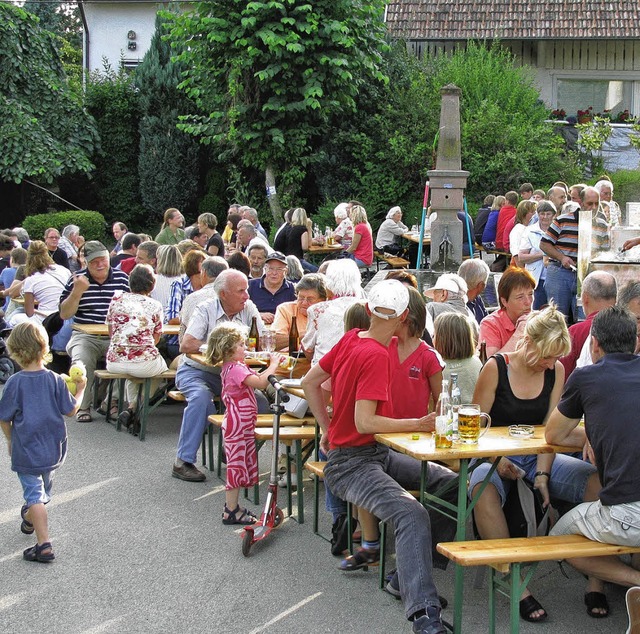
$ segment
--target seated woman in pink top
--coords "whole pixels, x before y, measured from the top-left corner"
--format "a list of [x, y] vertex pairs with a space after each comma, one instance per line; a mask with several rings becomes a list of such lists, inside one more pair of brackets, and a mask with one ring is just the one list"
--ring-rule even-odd
[[[445, 366], [438, 352], [421, 339], [425, 328], [426, 316], [426, 308], [425, 301], [419, 292], [413, 288], [407, 286], [409, 294], [408, 316], [397, 329], [389, 347], [390, 372], [391, 376], [389, 394], [393, 407], [394, 416], [399, 418], [424, 416], [430, 411], [434, 411], [437, 400], [440, 394], [442, 381], [442, 372]], [[435, 413], [432, 420], [435, 424]]]
[[351, 209], [350, 214], [350, 218], [354, 226], [353, 241], [346, 251], [356, 262], [359, 267], [369, 267], [373, 262], [373, 240], [371, 227], [368, 222], [366, 211], [361, 205], [354, 205]]
[[486, 342], [487, 358], [498, 352], [511, 352], [515, 350], [517, 342], [522, 337], [527, 316], [531, 311], [536, 283], [530, 272], [524, 269], [510, 266], [501, 277], [498, 287], [498, 297], [500, 305], [500, 309], [484, 318], [480, 324], [479, 342]]

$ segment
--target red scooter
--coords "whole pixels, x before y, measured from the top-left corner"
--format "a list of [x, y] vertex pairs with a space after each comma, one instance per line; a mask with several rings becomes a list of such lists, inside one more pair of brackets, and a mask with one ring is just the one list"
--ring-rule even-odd
[[252, 545], [266, 538], [272, 530], [280, 526], [284, 518], [284, 513], [277, 505], [278, 481], [278, 451], [280, 418], [285, 409], [282, 403], [289, 402], [289, 395], [285, 392], [283, 387], [278, 381], [275, 375], [271, 375], [267, 378], [276, 391], [275, 402], [270, 406], [274, 414], [272, 464], [268, 490], [264, 508], [259, 521], [252, 525], [243, 527], [242, 544], [242, 553], [245, 557], [249, 556]]

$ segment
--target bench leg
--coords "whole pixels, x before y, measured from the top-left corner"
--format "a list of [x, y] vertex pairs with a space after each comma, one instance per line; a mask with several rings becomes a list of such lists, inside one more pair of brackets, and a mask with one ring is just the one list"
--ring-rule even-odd
[[296, 444], [296, 465], [297, 471], [296, 473], [297, 489], [298, 515], [297, 520], [299, 524], [304, 524], [304, 505], [303, 482], [304, 473], [303, 472], [304, 467], [302, 441], [297, 439]]
[[146, 433], [146, 429], [147, 421], [150, 409], [150, 391], [152, 379], [146, 378], [141, 388], [142, 396], [139, 406], [140, 410], [139, 415], [140, 425], [139, 440], [144, 441]]

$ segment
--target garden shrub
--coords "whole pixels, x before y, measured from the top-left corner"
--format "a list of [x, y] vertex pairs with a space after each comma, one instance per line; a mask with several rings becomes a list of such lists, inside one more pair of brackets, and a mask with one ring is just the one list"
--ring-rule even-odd
[[27, 231], [31, 239], [43, 239], [46, 229], [53, 227], [61, 231], [67, 225], [74, 224], [79, 226], [81, 235], [87, 240], [97, 240], [104, 242], [106, 238], [106, 225], [104, 216], [100, 213], [96, 211], [80, 210], [70, 210], [61, 212], [33, 215], [29, 216], [24, 219], [22, 225]]

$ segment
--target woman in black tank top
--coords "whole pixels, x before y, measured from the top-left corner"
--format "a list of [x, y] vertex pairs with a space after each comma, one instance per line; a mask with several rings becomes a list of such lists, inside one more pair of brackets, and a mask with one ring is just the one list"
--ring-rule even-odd
[[[474, 402], [479, 404], [482, 411], [490, 413], [494, 427], [515, 424], [542, 425], [558, 403], [564, 383], [564, 369], [558, 359], [570, 351], [570, 341], [563, 315], [552, 306], [539, 313], [534, 313], [527, 322], [524, 335], [513, 353], [492, 356], [480, 373], [474, 394]], [[498, 478], [494, 476], [478, 500], [474, 513], [479, 536], [484, 539], [509, 538], [509, 533], [502, 506], [510, 482], [522, 476], [522, 471], [532, 475], [539, 472], [543, 474], [535, 477], [535, 485], [542, 494], [546, 506], [549, 502], [548, 475], [551, 471], [554, 454], [542, 454], [538, 456], [516, 456], [500, 459], [497, 469]], [[526, 621], [538, 621], [547, 617], [544, 609], [525, 588], [520, 603], [520, 614]], [[489, 464], [477, 466], [470, 478], [470, 492], [474, 492], [489, 471]]]

